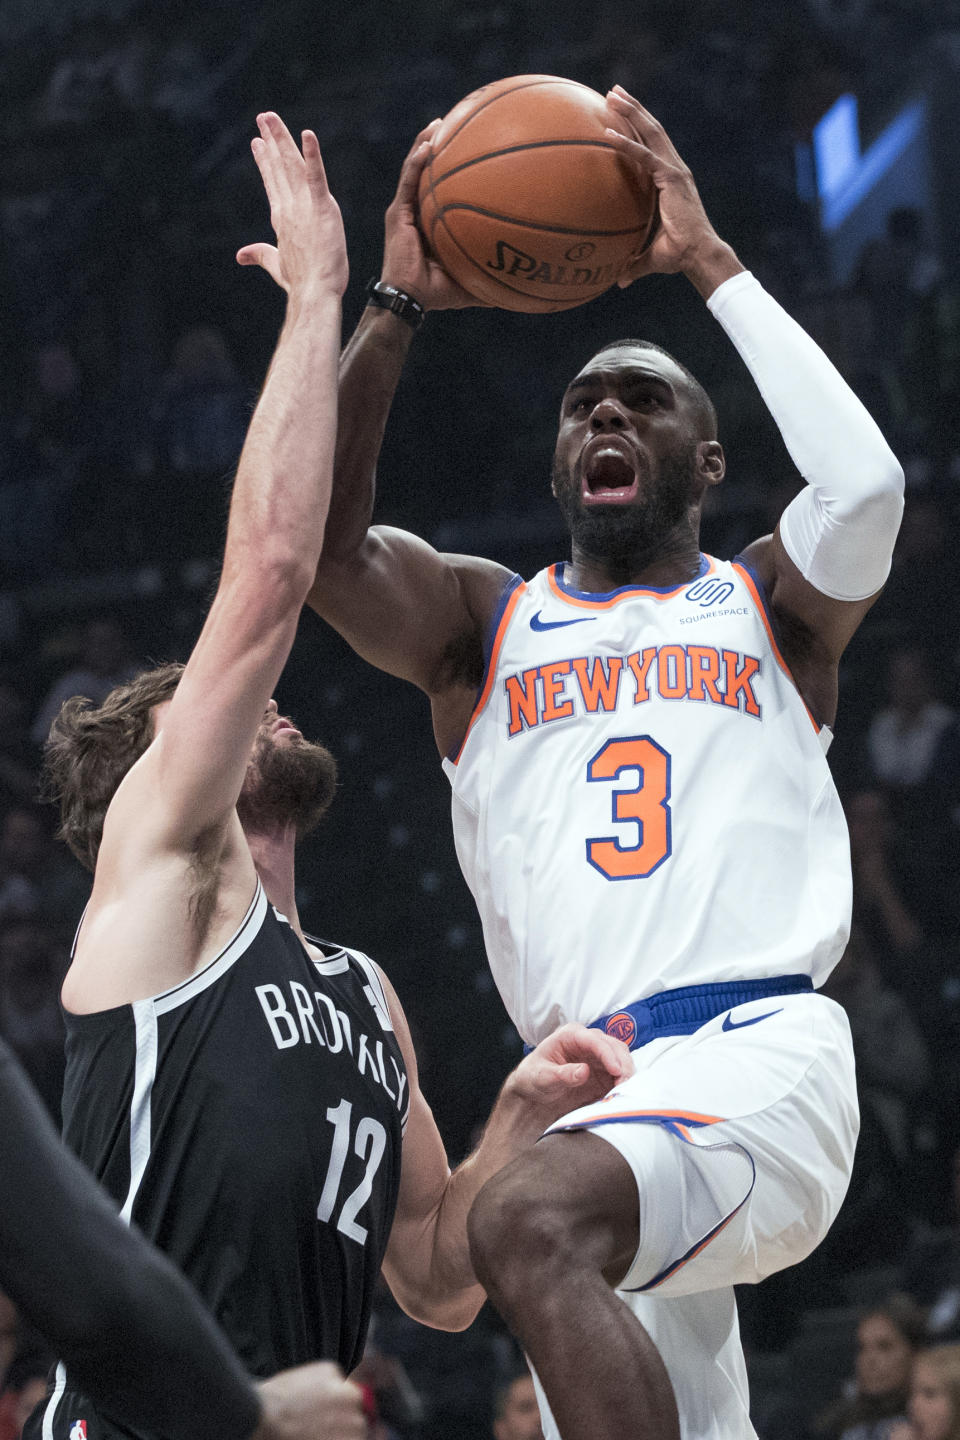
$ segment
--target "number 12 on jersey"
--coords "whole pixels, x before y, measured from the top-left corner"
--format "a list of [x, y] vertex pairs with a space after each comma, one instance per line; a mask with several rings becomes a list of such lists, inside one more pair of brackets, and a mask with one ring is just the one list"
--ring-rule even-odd
[[[340, 1232], [362, 1245], [367, 1239], [367, 1229], [357, 1223], [356, 1216], [371, 1195], [375, 1177], [386, 1148], [387, 1136], [384, 1126], [374, 1119], [363, 1117], [357, 1125], [353, 1151], [366, 1165], [364, 1177], [345, 1200], [336, 1223]], [[335, 1127], [327, 1173], [317, 1210], [317, 1218], [325, 1223], [331, 1220], [339, 1195], [340, 1184], [350, 1144], [352, 1104], [344, 1098], [336, 1107], [327, 1108], [326, 1119]]]
[[671, 758], [650, 736], [645, 735], [610, 739], [593, 756], [587, 764], [587, 782], [611, 783], [627, 771], [639, 772], [636, 786], [614, 789], [611, 804], [613, 822], [635, 826], [638, 837], [636, 844], [622, 844], [616, 836], [588, 838], [586, 842], [586, 860], [607, 879], [614, 881], [649, 877], [670, 855], [672, 818], [670, 806]]

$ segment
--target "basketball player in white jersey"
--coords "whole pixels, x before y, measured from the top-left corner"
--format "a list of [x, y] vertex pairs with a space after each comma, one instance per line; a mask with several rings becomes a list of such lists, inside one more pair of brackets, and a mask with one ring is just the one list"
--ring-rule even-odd
[[[165, 666], [113, 691], [101, 707], [70, 700], [54, 724], [46, 756], [48, 780], [61, 805], [62, 833], [95, 875], [62, 993], [69, 1035], [64, 1113], [67, 1138], [131, 1221], [184, 1269], [250, 1370], [261, 1375], [320, 1356], [350, 1367], [362, 1351], [374, 1281], [381, 1265], [398, 1300], [426, 1323], [457, 1330], [470, 1322], [485, 1298], [470, 1265], [465, 1216], [480, 1185], [569, 1108], [569, 1096], [597, 1098], [633, 1068], [622, 1043], [581, 1027], [563, 1027], [507, 1080], [476, 1152], [451, 1175], [436, 1124], [419, 1088], [407, 1023], [388, 981], [365, 956], [306, 940], [296, 911], [295, 842], [323, 812], [333, 793], [333, 760], [278, 713], [271, 694], [289, 652], [318, 557], [330, 495], [337, 407], [336, 386], [346, 255], [340, 212], [328, 189], [316, 137], [305, 131], [302, 154], [278, 116], [266, 113], [253, 144], [278, 242], [240, 252], [243, 260], [266, 255], [288, 295], [284, 326], [237, 466], [220, 584], [187, 666]], [[89, 1433], [113, 1440], [135, 1433], [83, 1391], [83, 1368], [59, 1364], [52, 1393], [27, 1423], [26, 1436], [57, 1440]], [[330, 1367], [326, 1384], [330, 1440], [362, 1433], [359, 1394]], [[136, 1416], [137, 1436], [160, 1435], [162, 1416]]]
[[[768, 534], [732, 563], [702, 555], [698, 543], [701, 503], [725, 476], [712, 405], [690, 373], [659, 348], [623, 340], [586, 363], [563, 395], [551, 486], [572, 534], [571, 558], [526, 582], [487, 560], [439, 554], [418, 538], [370, 523], [376, 453], [407, 346], [425, 311], [471, 301], [424, 253], [414, 224], [415, 189], [433, 127], [419, 136], [388, 214], [384, 275], [341, 361], [339, 431], [332, 510], [311, 603], [369, 661], [416, 684], [430, 696], [436, 740], [452, 784], [456, 849], [480, 910], [490, 963], [509, 1011], [528, 1044], [574, 1018], [632, 1043], [638, 1073], [599, 1104], [570, 1115], [484, 1189], [471, 1212], [472, 1256], [494, 1302], [525, 1346], [549, 1403], [544, 1432], [555, 1440], [609, 1440], [681, 1433], [687, 1440], [740, 1440], [753, 1434], [732, 1288], [803, 1258], [826, 1233], [847, 1188], [858, 1124], [849, 1030], [840, 1008], [814, 992], [844, 949], [852, 894], [846, 829], [824, 754], [837, 706], [838, 659], [886, 579], [902, 509], [903, 473], [872, 420], [818, 348], [764, 291], [710, 225], [691, 177], [661, 125], [619, 87], [609, 94], [610, 143], [658, 188], [660, 226], [621, 283], [652, 272], [681, 272], [697, 289], [748, 365], [807, 486]], [[678, 1420], [659, 1355], [676, 1392]]]

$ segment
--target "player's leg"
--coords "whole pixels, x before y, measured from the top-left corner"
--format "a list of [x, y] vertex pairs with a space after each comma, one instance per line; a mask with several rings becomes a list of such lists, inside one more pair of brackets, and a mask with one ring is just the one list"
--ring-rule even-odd
[[[674, 1434], [654, 1428], [661, 1416], [645, 1401], [658, 1372], [650, 1354], [663, 1356], [687, 1440], [739, 1440], [752, 1436], [731, 1285], [755, 1281], [806, 1256], [832, 1224], [846, 1189], [858, 1129], [850, 1028], [841, 1009], [819, 995], [795, 995], [756, 1017], [743, 1005], [733, 1028], [720, 1015], [686, 1039], [655, 1043], [636, 1053], [637, 1072], [602, 1101], [563, 1118], [534, 1150], [503, 1171], [478, 1196], [472, 1222], [474, 1264], [502, 1312], [531, 1352], [565, 1440], [588, 1436]], [[633, 1329], [622, 1317], [628, 1303], [635, 1312]], [[622, 1285], [623, 1302], [603, 1287]], [[565, 1136], [578, 1145], [553, 1145]]]
[[550, 1135], [491, 1180], [478, 1196], [470, 1216], [471, 1252], [476, 1270], [494, 1304], [526, 1350], [539, 1377], [564, 1440], [679, 1440], [679, 1423], [672, 1389], [664, 1364], [646, 1330], [613, 1289], [633, 1266], [641, 1233], [641, 1207], [634, 1173], [615, 1148], [585, 1130]]
[[[739, 1332], [736, 1301], [732, 1286], [703, 1293], [675, 1297], [617, 1292], [641, 1322], [667, 1366], [674, 1392], [683, 1440], [758, 1440], [750, 1419], [749, 1389]], [[534, 1371], [545, 1440], [562, 1440]]]
[[622, 1294], [625, 1302], [639, 1318], [668, 1366], [684, 1440], [757, 1440], [750, 1418], [749, 1387], [740, 1336], [735, 1293], [731, 1286], [701, 1292], [668, 1297], [658, 1293]]

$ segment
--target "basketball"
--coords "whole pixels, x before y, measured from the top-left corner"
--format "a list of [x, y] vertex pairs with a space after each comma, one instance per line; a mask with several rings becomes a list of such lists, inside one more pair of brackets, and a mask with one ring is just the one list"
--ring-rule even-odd
[[595, 297], [615, 283], [627, 261], [643, 247], [656, 220], [656, 191], [651, 182], [635, 175], [604, 134], [609, 118], [604, 96], [577, 81], [544, 75], [521, 75], [504, 79], [472, 92], [449, 112], [435, 134], [419, 186], [419, 223], [429, 250], [457, 282], [479, 300], [498, 307], [529, 313], [569, 309]]

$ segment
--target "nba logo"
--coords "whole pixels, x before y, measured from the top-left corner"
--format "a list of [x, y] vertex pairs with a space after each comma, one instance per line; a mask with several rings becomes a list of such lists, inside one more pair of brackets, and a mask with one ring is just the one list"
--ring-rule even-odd
[[87, 1440], [87, 1428], [85, 1419], [79, 1419], [74, 1421], [69, 1432], [69, 1440]]

